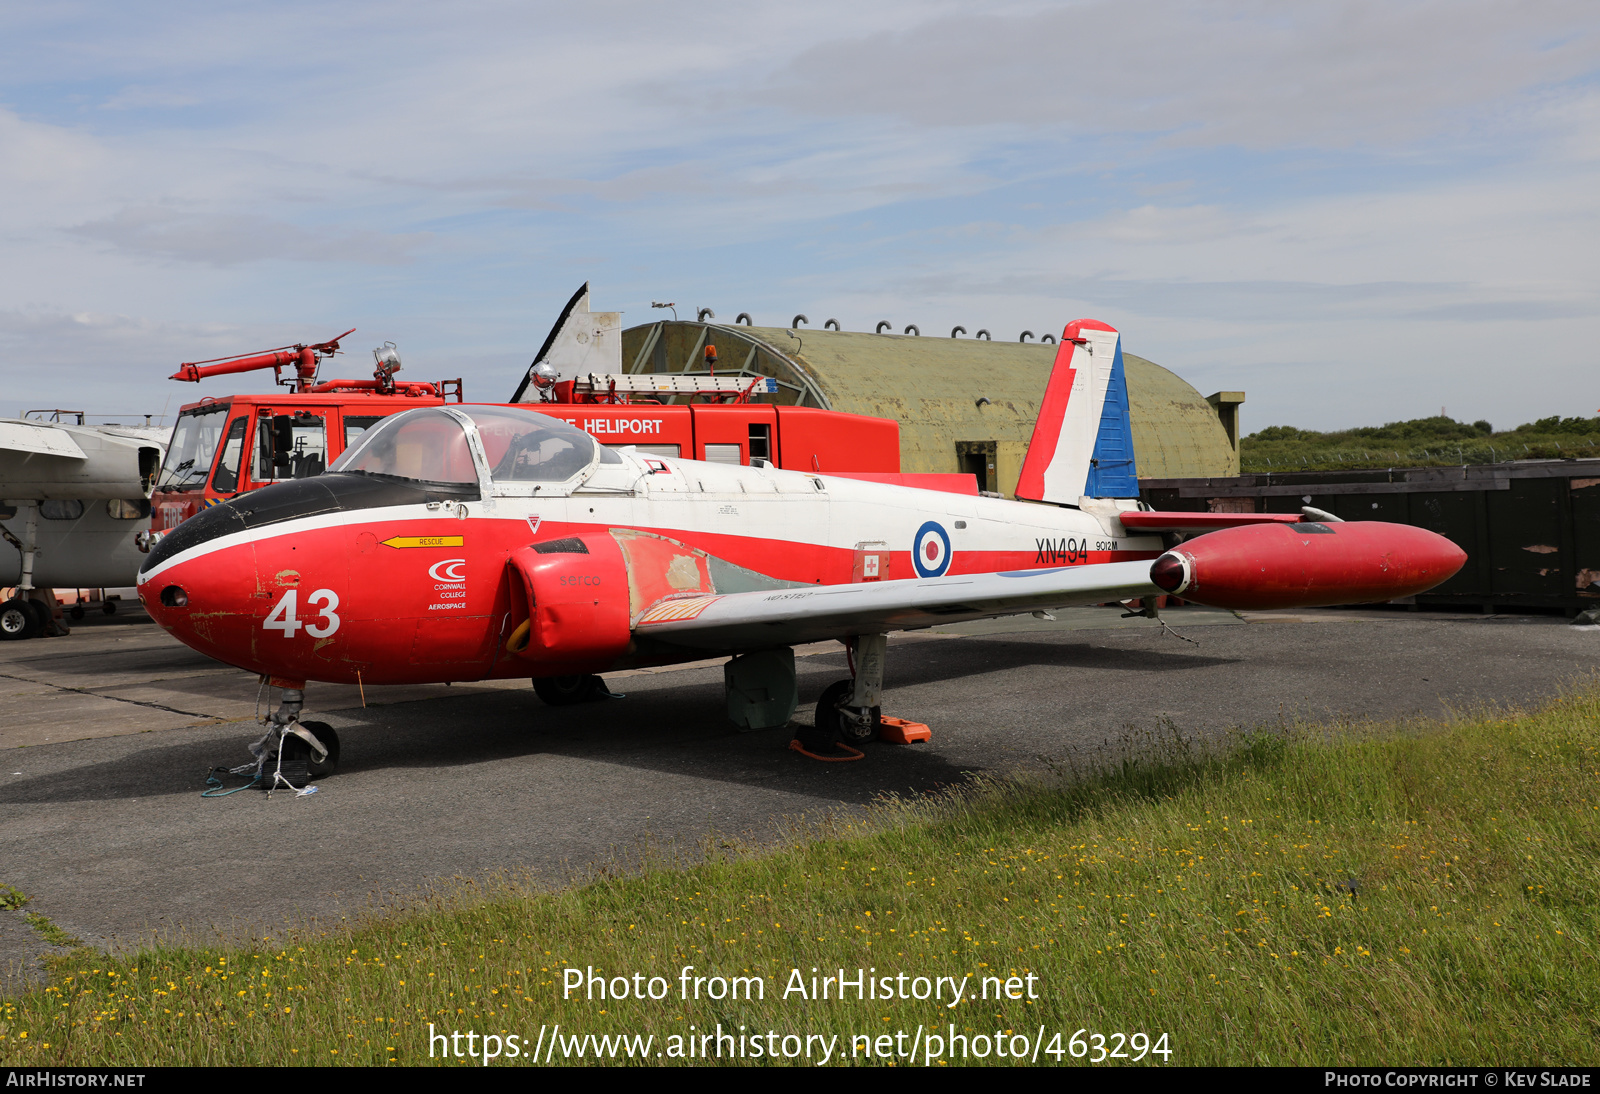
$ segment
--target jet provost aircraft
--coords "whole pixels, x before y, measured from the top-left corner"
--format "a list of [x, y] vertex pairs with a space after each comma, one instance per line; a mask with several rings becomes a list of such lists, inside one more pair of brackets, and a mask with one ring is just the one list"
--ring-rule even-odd
[[[313, 776], [331, 771], [338, 745], [326, 725], [298, 722], [306, 681], [384, 684], [527, 677], [547, 703], [574, 702], [602, 689], [597, 672], [725, 655], [728, 716], [744, 728], [783, 726], [797, 707], [793, 644], [838, 638], [850, 648], [853, 677], [830, 686], [818, 703], [816, 743], [865, 740], [878, 729], [887, 633], [943, 623], [1170, 594], [1219, 607], [1270, 608], [1380, 601], [1421, 592], [1455, 574], [1466, 557], [1452, 542], [1423, 529], [1383, 523], [1342, 523], [1324, 514], [1158, 514], [1139, 507], [1118, 332], [1103, 324], [1082, 320], [1066, 327], [1018, 490], [1038, 504], [758, 466], [713, 464], [609, 449], [560, 418], [512, 406], [464, 404], [413, 409], [378, 422], [322, 476], [273, 485], [202, 511], [162, 539], [143, 567], [138, 589], [152, 617], [189, 646], [286, 689], [257, 756], [308, 748]], [[1178, 544], [1178, 530], [1218, 529]]]

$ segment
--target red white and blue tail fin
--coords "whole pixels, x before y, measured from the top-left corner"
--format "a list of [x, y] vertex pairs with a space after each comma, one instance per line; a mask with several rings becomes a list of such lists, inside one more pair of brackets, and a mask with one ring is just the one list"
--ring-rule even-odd
[[1066, 324], [1016, 488], [1017, 498], [1077, 506], [1086, 498], [1134, 498], [1139, 496], [1128, 397], [1119, 332], [1102, 322], [1086, 319]]

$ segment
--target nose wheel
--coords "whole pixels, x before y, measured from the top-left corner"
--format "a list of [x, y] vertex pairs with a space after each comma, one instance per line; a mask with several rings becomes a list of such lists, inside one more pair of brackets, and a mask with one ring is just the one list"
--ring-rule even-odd
[[272, 713], [266, 734], [249, 748], [256, 759], [256, 763], [231, 770], [236, 774], [254, 773], [258, 782], [267, 790], [286, 785], [292, 789], [300, 790], [312, 781], [328, 777], [336, 772], [340, 754], [340, 743], [336, 731], [326, 722], [299, 720], [304, 698], [303, 690], [285, 688], [278, 708]]
[[558, 677], [534, 678], [532, 684], [534, 691], [547, 705], [564, 706], [612, 696], [603, 679], [597, 675], [575, 675]]
[[[295, 722], [293, 728], [286, 730], [281, 739], [279, 749], [286, 775], [291, 764], [295, 765], [297, 775], [302, 765], [307, 779], [314, 780], [329, 777], [337, 771], [340, 746], [337, 734], [328, 723], [315, 721]], [[306, 739], [308, 733], [320, 746], [320, 750]]]

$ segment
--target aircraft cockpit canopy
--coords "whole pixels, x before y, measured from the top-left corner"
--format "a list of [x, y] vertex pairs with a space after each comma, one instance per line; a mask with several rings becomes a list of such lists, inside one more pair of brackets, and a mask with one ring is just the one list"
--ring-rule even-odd
[[419, 408], [390, 417], [367, 431], [358, 443], [337, 460], [329, 471], [362, 473], [476, 490], [479, 484], [463, 424], [454, 416], [439, 408]]
[[560, 419], [538, 412], [506, 407], [461, 406], [448, 408], [418, 408], [386, 419], [363, 435], [329, 470], [383, 476], [442, 486], [477, 488], [479, 479], [469, 440], [469, 430], [476, 430], [492, 483], [516, 493], [515, 487], [566, 483], [588, 470], [595, 460], [599, 446], [587, 433]]
[[563, 483], [584, 472], [594, 461], [597, 445], [590, 435], [563, 420], [543, 413], [512, 408], [462, 407], [458, 410], [472, 419], [477, 428], [495, 483]]

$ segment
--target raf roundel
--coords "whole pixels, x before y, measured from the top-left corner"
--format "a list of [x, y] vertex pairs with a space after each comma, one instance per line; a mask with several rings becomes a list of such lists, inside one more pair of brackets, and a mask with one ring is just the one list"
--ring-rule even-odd
[[949, 568], [952, 554], [948, 534], [938, 522], [928, 521], [919, 528], [913, 542], [912, 559], [917, 576], [926, 578], [943, 576]]

